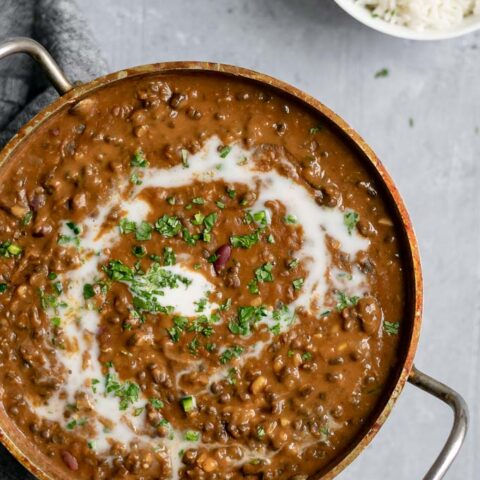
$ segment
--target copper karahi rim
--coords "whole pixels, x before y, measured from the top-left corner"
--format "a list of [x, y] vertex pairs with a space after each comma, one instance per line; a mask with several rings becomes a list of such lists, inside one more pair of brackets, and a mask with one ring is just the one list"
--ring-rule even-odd
[[[410, 337], [404, 340], [408, 343], [404, 349], [404, 362], [398, 369], [397, 378], [390, 388], [391, 393], [368, 430], [333, 467], [325, 473], [313, 476], [318, 480], [331, 480], [347, 467], [367, 446], [386, 420], [411, 373], [420, 332], [423, 295], [421, 267], [418, 246], [410, 219], [403, 201], [392, 179], [376, 155], [361, 137], [340, 117], [320, 102], [309, 95], [279, 80], [251, 70], [223, 64], [203, 62], [169, 62], [139, 66], [124, 70], [101, 77], [88, 83], [77, 86], [44, 109], [20, 129], [0, 153], [0, 165], [7, 161], [17, 148], [47, 120], [66, 105], [74, 103], [80, 98], [100, 88], [127, 78], [145, 76], [158, 73], [193, 72], [218, 74], [252, 80], [295, 98], [329, 120], [362, 155], [364, 161], [372, 167], [381, 179], [403, 228], [406, 257], [405, 261], [410, 263], [409, 281], [410, 301], [409, 309], [411, 318]], [[15, 428], [7, 428], [8, 415], [0, 406], [0, 441], [20, 463], [41, 480], [71, 479], [68, 475], [52, 464], [41, 465], [42, 456], [38, 452], [32, 451], [28, 454], [28, 448], [34, 451], [32, 443], [27, 443], [21, 432]]]

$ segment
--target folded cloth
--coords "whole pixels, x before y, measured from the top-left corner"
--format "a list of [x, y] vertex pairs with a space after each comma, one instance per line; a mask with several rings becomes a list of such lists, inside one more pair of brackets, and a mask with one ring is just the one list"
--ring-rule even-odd
[[[36, 39], [50, 52], [67, 76], [70, 81], [86, 81], [105, 73], [107, 69], [106, 64], [92, 37], [89, 27], [73, 0], [0, 0], [0, 41], [17, 36], [25, 36]], [[39, 72], [39, 66], [31, 59], [23, 55], [14, 55], [0, 61], [0, 148], [2, 148], [21, 126], [57, 96], [55, 90], [50, 86], [47, 78]], [[2, 474], [0, 469], [0, 480]]]
[[[0, 0], [0, 42], [8, 38], [19, 36], [34, 38], [47, 48], [71, 81], [85, 81], [106, 73], [106, 65], [93, 39], [89, 29], [73, 0]], [[15, 55], [0, 61], [0, 149], [4, 146], [20, 127], [58, 95], [33, 60], [24, 55]], [[31, 480], [35, 479], [0, 445], [0, 480]]]

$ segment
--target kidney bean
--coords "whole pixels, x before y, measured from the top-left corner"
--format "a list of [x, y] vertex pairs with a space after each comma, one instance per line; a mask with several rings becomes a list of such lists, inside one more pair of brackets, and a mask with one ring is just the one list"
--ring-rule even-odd
[[226, 244], [218, 248], [216, 252], [215, 253], [217, 257], [217, 258], [214, 263], [214, 268], [217, 274], [221, 272], [230, 258], [231, 257], [232, 247]]
[[73, 471], [77, 471], [79, 467], [78, 462], [75, 456], [73, 456], [70, 452], [66, 451], [62, 451], [61, 454], [62, 459], [67, 467], [71, 470]]

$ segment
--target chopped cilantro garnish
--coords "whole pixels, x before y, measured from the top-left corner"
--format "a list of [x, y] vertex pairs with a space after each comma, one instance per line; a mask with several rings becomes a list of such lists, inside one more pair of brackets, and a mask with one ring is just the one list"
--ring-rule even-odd
[[96, 384], [97, 386], [100, 382], [101, 381], [95, 378], [91, 380], [91, 386], [93, 393], [96, 393], [97, 391]]
[[349, 307], [353, 307], [358, 303], [359, 297], [357, 296], [348, 297], [344, 292], [339, 292], [337, 293], [338, 297], [338, 302], [336, 306], [337, 311], [341, 311]]
[[216, 206], [221, 209], [224, 209], [225, 207], [225, 203], [219, 200], [215, 202]]
[[289, 261], [287, 265], [289, 269], [295, 269], [298, 265], [299, 264], [299, 260], [295, 258], [293, 258], [293, 259]]
[[186, 396], [181, 399], [181, 405], [184, 411], [184, 412], [188, 413], [196, 409], [196, 401], [195, 397], [191, 396]]
[[270, 331], [275, 335], [280, 334], [283, 326], [290, 326], [294, 323], [295, 319], [295, 311], [291, 310], [285, 305], [284, 305], [278, 309], [273, 311], [272, 318], [275, 323], [270, 327]]
[[103, 268], [107, 275], [114, 281], [123, 281], [129, 283], [130, 289], [133, 295], [133, 303], [135, 308], [138, 312], [145, 311], [156, 313], [171, 313], [174, 307], [168, 306], [163, 306], [159, 303], [159, 299], [164, 295], [164, 290], [178, 288], [182, 283], [186, 288], [191, 284], [191, 280], [187, 278], [172, 272], [162, 267], [157, 263], [152, 263], [150, 269], [145, 273], [138, 273], [118, 260], [112, 260]]
[[139, 408], [135, 408], [133, 412], [133, 416], [137, 417], [141, 415], [143, 413], [144, 409], [144, 407], [137, 407]]
[[220, 157], [224, 159], [225, 158], [226, 158], [231, 151], [232, 148], [229, 146], [224, 146], [220, 151]]
[[229, 310], [232, 304], [232, 302], [231, 298], [228, 298], [225, 302], [221, 304], [219, 308], [221, 311], [225, 311]]
[[255, 212], [253, 215], [253, 220], [262, 228], [266, 227], [267, 226], [269, 222], [269, 218], [267, 212], [268, 211], [262, 210], [261, 211]]
[[247, 285], [247, 287], [250, 293], [254, 294], [258, 294], [259, 292], [258, 282], [254, 279], [252, 279]]
[[219, 360], [221, 364], [226, 364], [228, 363], [234, 359], [240, 357], [244, 350], [244, 348], [240, 346], [236, 345], [233, 345], [233, 346], [224, 350], [222, 354], [220, 355]]
[[287, 214], [284, 218], [284, 223], [287, 224], [296, 224], [297, 222], [297, 218], [295, 215], [291, 214]]
[[192, 203], [198, 205], [203, 205], [205, 204], [205, 200], [201, 197], [196, 197], [192, 199]]
[[233, 189], [231, 189], [227, 187], [226, 190], [226, 191], [228, 195], [231, 199], [234, 199], [236, 195], [236, 191]]
[[298, 290], [297, 291], [301, 289], [304, 283], [304, 278], [299, 278], [292, 281], [292, 284], [294, 288], [294, 290]]
[[185, 226], [182, 230], [182, 236], [184, 241], [189, 245], [194, 246], [199, 238], [199, 234], [191, 234], [188, 229]]
[[384, 321], [383, 327], [385, 332], [389, 335], [397, 335], [399, 332], [399, 326], [400, 326], [399, 322], [394, 322]]
[[5, 292], [8, 288], [8, 285], [5, 283], [0, 283], [0, 294]]
[[273, 268], [273, 264], [271, 263], [266, 263], [261, 267], [257, 268], [255, 271], [255, 277], [258, 282], [273, 282], [273, 276], [272, 272]]
[[182, 227], [181, 223], [178, 217], [174, 216], [170, 216], [166, 214], [159, 218], [155, 224], [156, 231], [166, 238], [171, 238], [177, 235], [180, 231]]
[[95, 294], [94, 288], [92, 284], [87, 283], [87, 284], [84, 285], [83, 290], [83, 296], [85, 300], [87, 300], [92, 298], [96, 295]]
[[136, 223], [133, 221], [126, 219], [128, 218], [125, 218], [121, 219], [119, 224], [120, 232], [121, 234], [125, 234], [134, 233], [136, 230]]
[[229, 322], [228, 328], [233, 334], [246, 336], [250, 334], [252, 326], [259, 321], [266, 315], [265, 307], [261, 306], [260, 307], [250, 306], [244, 306], [238, 308], [238, 315], [236, 319]]
[[198, 212], [194, 215], [194, 216], [191, 222], [193, 225], [202, 225], [203, 221], [205, 217], [202, 213]]
[[60, 235], [58, 239], [58, 244], [61, 245], [66, 245], [71, 243], [75, 245], [78, 248], [80, 244], [80, 241], [78, 237], [74, 236]]
[[58, 282], [53, 283], [53, 285], [52, 285], [54, 290], [57, 295], [61, 295], [63, 292], [63, 287], [62, 283], [58, 281]]
[[136, 240], [141, 241], [146, 241], [151, 239], [152, 234], [153, 230], [153, 226], [149, 223], [145, 221], [142, 221], [136, 228]]
[[142, 184], [143, 182], [139, 176], [140, 175], [136, 172], [133, 172], [130, 177], [130, 181], [133, 185], [137, 185], [137, 186]]
[[210, 353], [211, 353], [215, 351], [217, 347], [215, 343], [206, 343], [205, 345], [205, 349]]
[[126, 410], [129, 406], [138, 401], [140, 391], [140, 387], [136, 384], [130, 381], [128, 381], [123, 384], [120, 383], [115, 373], [111, 372], [108, 372], [105, 378], [105, 390], [108, 394], [112, 393], [120, 399], [119, 406], [120, 410]]
[[189, 163], [188, 160], [189, 154], [188, 150], [182, 148], [181, 153], [182, 164], [184, 168], [188, 168], [189, 167]]
[[197, 441], [200, 439], [200, 432], [191, 430], [187, 430], [185, 433], [184, 437], [186, 441], [196, 442]]
[[230, 237], [230, 242], [233, 247], [243, 248], [247, 249], [258, 243], [259, 237], [257, 232], [252, 233], [244, 235], [234, 235]]
[[23, 252], [22, 247], [19, 246], [8, 241], [4, 241], [6, 242], [0, 242], [0, 256], [2, 256], [8, 258], [18, 256]]
[[322, 126], [320, 125], [318, 125], [311, 128], [310, 127], [309, 133], [312, 135], [316, 134], [322, 130]]
[[212, 229], [217, 220], [218, 215], [217, 214], [216, 212], [212, 212], [212, 213], [206, 216], [203, 222], [205, 227], [206, 228], [210, 230]]
[[200, 347], [200, 343], [197, 337], [195, 337], [189, 342], [188, 347], [188, 349], [191, 355], [197, 355], [199, 347]]
[[228, 371], [227, 379], [229, 384], [234, 385], [236, 384], [237, 380], [238, 373], [237, 369], [233, 368], [230, 368]]
[[265, 430], [263, 426], [258, 426], [257, 429], [256, 434], [258, 439], [262, 439], [266, 434]]
[[150, 404], [151, 404], [153, 408], [157, 409], [157, 410], [162, 408], [164, 407], [164, 403], [160, 400], [156, 398], [150, 398]]
[[71, 221], [67, 221], [69, 222], [66, 222], [67, 227], [76, 235], [80, 235], [82, 231], [81, 227], [73, 222]]
[[301, 357], [303, 361], [308, 361], [312, 359], [313, 357], [312, 353], [310, 352], [304, 352], [301, 356]]
[[383, 69], [377, 71], [374, 76], [376, 78], [387, 77], [389, 74], [389, 70], [387, 68], [383, 68]]
[[359, 214], [358, 213], [353, 211], [349, 211], [344, 214], [344, 224], [347, 228], [349, 234], [351, 235], [358, 222], [359, 218]]
[[171, 266], [176, 264], [176, 257], [175, 253], [171, 247], [165, 247], [163, 251], [163, 264], [166, 266]]
[[66, 424], [66, 428], [69, 430], [73, 430], [77, 425], [77, 420], [73, 419]]
[[55, 327], [60, 327], [61, 323], [61, 321], [60, 317], [52, 317], [50, 320], [51, 324]]
[[31, 222], [33, 218], [33, 213], [32, 211], [28, 211], [23, 217], [21, 221], [22, 225], [25, 226], [29, 225]]
[[138, 149], [133, 156], [131, 161], [131, 165], [132, 167], [136, 167], [145, 168], [149, 166], [149, 164], [142, 150]]
[[179, 316], [177, 316], [173, 318], [173, 327], [167, 330], [168, 333], [173, 342], [178, 342], [180, 338], [182, 332], [187, 328], [188, 324], [188, 319], [185, 317]]

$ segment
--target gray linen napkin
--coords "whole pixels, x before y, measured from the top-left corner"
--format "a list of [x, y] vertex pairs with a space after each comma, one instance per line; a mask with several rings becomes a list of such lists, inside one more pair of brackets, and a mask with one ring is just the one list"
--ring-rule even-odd
[[[106, 72], [106, 64], [92, 37], [89, 29], [73, 0], [0, 0], [0, 41], [17, 36], [26, 36], [35, 39], [47, 48], [71, 81], [87, 81]], [[58, 95], [33, 60], [26, 56], [18, 54], [0, 61], [0, 149], [4, 146], [20, 127]], [[34, 480], [32, 476], [0, 445], [0, 480]]]
[[[89, 28], [73, 0], [0, 0], [0, 41], [15, 36], [27, 36], [35, 39], [47, 48], [71, 81], [83, 81], [90, 80], [106, 72], [106, 63], [93, 39]], [[57, 95], [33, 60], [23, 55], [18, 54], [0, 61], [0, 149], [8, 141], [19, 128], [35, 114], [54, 99]]]

